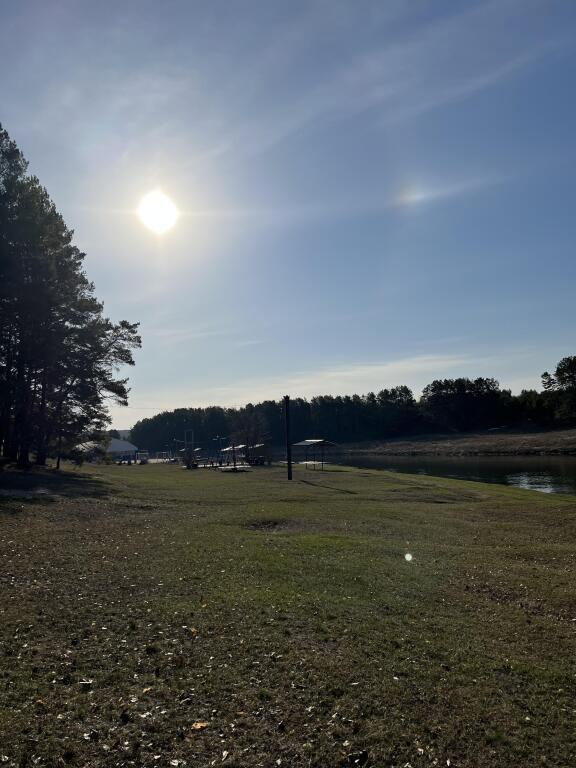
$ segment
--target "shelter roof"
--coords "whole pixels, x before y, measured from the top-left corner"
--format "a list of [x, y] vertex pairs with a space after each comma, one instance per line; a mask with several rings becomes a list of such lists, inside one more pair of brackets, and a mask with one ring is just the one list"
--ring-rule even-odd
[[128, 441], [112, 437], [109, 443], [106, 448], [106, 453], [126, 453], [135, 452], [139, 449], [135, 445]]
[[333, 446], [337, 444], [326, 439], [320, 438], [316, 438], [314, 439], [306, 439], [293, 444], [293, 446], [298, 447], [312, 447]]

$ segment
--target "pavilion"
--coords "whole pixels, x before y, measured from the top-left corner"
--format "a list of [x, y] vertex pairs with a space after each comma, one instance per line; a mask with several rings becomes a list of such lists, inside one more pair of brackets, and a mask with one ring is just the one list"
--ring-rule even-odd
[[293, 448], [305, 448], [305, 459], [304, 463], [307, 465], [310, 461], [309, 456], [312, 455], [311, 461], [313, 462], [314, 469], [316, 469], [317, 463], [317, 456], [319, 453], [320, 457], [321, 469], [323, 470], [324, 466], [325, 452], [326, 448], [330, 448], [336, 446], [336, 443], [323, 438], [315, 438], [311, 439], [306, 439], [293, 444]]

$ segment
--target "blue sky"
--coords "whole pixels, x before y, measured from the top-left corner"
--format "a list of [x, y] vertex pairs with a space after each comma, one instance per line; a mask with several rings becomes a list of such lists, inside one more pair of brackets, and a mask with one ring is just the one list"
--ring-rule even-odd
[[[114, 425], [122, 429], [162, 409], [208, 404], [236, 405], [282, 395], [365, 392], [404, 383], [418, 390], [436, 377], [491, 375], [515, 391], [539, 385], [539, 374], [575, 350], [576, 202], [576, 4], [570, 0], [498, 0], [491, 2], [375, 0], [248, 0], [101, 2], [22, 2], [2, 5], [0, 31], [0, 120], [18, 143], [87, 253], [86, 267], [111, 318], [142, 321], [143, 347], [131, 372], [131, 408], [114, 410]], [[155, 187], [164, 190], [182, 211], [176, 227], [161, 238], [144, 228], [134, 213], [141, 197]]]

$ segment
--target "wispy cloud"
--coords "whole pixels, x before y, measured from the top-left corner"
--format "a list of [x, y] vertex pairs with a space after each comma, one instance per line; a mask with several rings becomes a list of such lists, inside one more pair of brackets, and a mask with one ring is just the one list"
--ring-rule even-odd
[[229, 383], [213, 386], [208, 389], [195, 388], [193, 402], [190, 401], [189, 388], [181, 392], [177, 390], [166, 391], [159, 397], [154, 395], [144, 403], [136, 394], [130, 408], [131, 410], [170, 409], [177, 407], [219, 405], [234, 407], [266, 399], [277, 399], [288, 391], [292, 396], [309, 397], [321, 394], [365, 393], [405, 383], [417, 389], [436, 375], [446, 375], [455, 370], [463, 370], [473, 362], [467, 355], [455, 354], [451, 355], [420, 355], [391, 361], [330, 366], [284, 375], [262, 376], [255, 378], [239, 378]]
[[263, 343], [262, 339], [250, 338], [237, 338], [242, 332], [240, 328], [216, 327], [198, 325], [192, 319], [183, 321], [182, 325], [176, 325], [142, 328], [149, 339], [158, 341], [164, 345], [177, 345], [187, 342], [202, 341], [206, 339], [222, 338], [229, 347], [246, 348], [259, 345]]
[[480, 178], [474, 178], [466, 180], [437, 182], [416, 182], [406, 185], [392, 201], [393, 206], [408, 207], [450, 199], [457, 198], [501, 184], [511, 179], [512, 177], [505, 175]]
[[187, 323], [181, 326], [165, 327], [152, 329], [148, 332], [152, 338], [159, 340], [164, 344], [178, 344], [183, 342], [187, 342], [231, 335], [233, 332], [227, 329], [194, 327], [190, 327]]
[[378, 214], [398, 208], [440, 202], [473, 194], [514, 180], [515, 176], [511, 172], [480, 177], [441, 180], [423, 178], [404, 183], [397, 191], [365, 199], [320, 202], [270, 207], [248, 207], [201, 209], [180, 211], [183, 218], [200, 219], [220, 219], [230, 221], [252, 220], [263, 226], [273, 226], [284, 222], [311, 221], [334, 218], [345, 219], [365, 215]]
[[472, 361], [465, 355], [420, 355], [392, 361], [367, 363], [354, 363], [347, 365], [327, 366], [316, 370], [302, 371], [293, 374], [247, 380], [214, 388], [212, 392], [220, 401], [238, 404], [249, 400], [253, 401], [272, 397], [276, 398], [287, 391], [294, 396], [309, 397], [321, 394], [339, 394], [355, 392], [367, 392], [408, 382], [415, 386], [428, 380], [431, 374], [439, 374], [468, 366]]
[[507, 61], [502, 65], [476, 75], [460, 78], [455, 81], [449, 80], [443, 84], [438, 83], [436, 88], [420, 93], [416, 99], [406, 99], [405, 105], [399, 105], [388, 114], [384, 115], [380, 122], [383, 125], [391, 124], [414, 118], [427, 112], [472, 96], [476, 93], [495, 85], [521, 71], [552, 50], [555, 46], [548, 44], [544, 44], [529, 52]]
[[558, 41], [543, 39], [525, 22], [530, 10], [541, 5], [538, 1], [492, 0], [446, 18], [421, 30], [403, 41], [390, 44], [351, 59], [329, 79], [310, 84], [282, 107], [259, 114], [233, 131], [233, 142], [238, 150], [261, 152], [318, 121], [332, 121], [377, 108], [380, 122], [390, 123], [411, 118], [428, 111], [471, 96], [480, 91], [492, 87], [522, 71], [558, 47]]
[[244, 340], [239, 340], [234, 343], [234, 346], [241, 348], [246, 347], [256, 346], [262, 344], [264, 341], [257, 339], [248, 339]]
[[163, 138], [167, 129], [166, 120], [158, 121], [158, 115], [164, 113], [181, 100], [194, 86], [194, 76], [182, 69], [168, 66], [121, 72], [111, 65], [101, 68], [96, 79], [87, 65], [76, 70], [63, 83], [61, 78], [56, 78], [47, 85], [37, 110], [37, 123], [39, 132], [42, 126], [51, 125], [55, 131], [60, 131], [73, 138], [75, 149], [88, 155], [108, 151], [119, 152], [123, 155], [139, 143], [143, 134], [149, 144], [153, 138]]

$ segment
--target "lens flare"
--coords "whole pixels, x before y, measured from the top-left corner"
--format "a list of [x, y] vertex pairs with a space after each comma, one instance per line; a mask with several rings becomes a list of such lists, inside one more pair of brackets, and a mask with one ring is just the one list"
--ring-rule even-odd
[[163, 234], [172, 228], [176, 222], [179, 216], [179, 212], [172, 200], [166, 194], [160, 190], [153, 190], [145, 195], [142, 199], [139, 204], [137, 213], [142, 223], [150, 230], [158, 234]]

